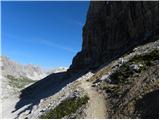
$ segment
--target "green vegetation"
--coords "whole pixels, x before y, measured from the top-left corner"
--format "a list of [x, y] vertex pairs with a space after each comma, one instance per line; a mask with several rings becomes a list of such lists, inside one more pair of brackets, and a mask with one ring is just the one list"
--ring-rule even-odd
[[92, 81], [92, 82], [96, 81], [96, 80], [101, 78], [103, 75], [108, 73], [112, 68], [112, 66], [106, 66], [108, 67], [101, 69], [103, 70], [100, 70], [89, 79], [86, 81]]
[[44, 119], [59, 119], [67, 115], [69, 115], [76, 112], [76, 110], [82, 106], [83, 105], [87, 103], [89, 99], [88, 96], [84, 95], [86, 96], [71, 99], [67, 100], [66, 100], [61, 103], [55, 108], [46, 113], [39, 118]]
[[10, 81], [9, 80], [9, 85], [15, 88], [21, 89], [27, 85], [34, 82], [34, 81], [28, 78], [24, 78], [24, 77], [17, 78], [11, 75], [7, 75], [7, 77]]
[[[148, 54], [142, 55], [137, 55], [135, 56], [129, 61], [122, 66], [121, 66], [119, 71], [122, 71], [120, 72], [117, 71], [116, 75], [115, 73], [114, 76], [116, 80], [117, 78], [121, 80], [124, 78], [128, 78], [129, 76], [133, 74], [134, 73], [129, 70], [129, 65], [136, 63], [137, 64], [141, 64], [144, 66], [140, 69], [142, 70], [147, 68], [147, 66], [149, 66], [153, 63], [151, 62], [159, 59], [159, 51], [160, 50], [156, 49], [154, 50]], [[89, 79], [86, 81], [94, 81], [102, 77], [103, 75], [108, 73], [112, 68], [112, 63], [114, 63], [114, 62], [113, 60], [111, 64], [110, 62], [110, 65], [105, 68], [104, 68], [101, 70], [100, 70]], [[121, 81], [122, 82], [127, 83], [127, 81], [123, 81], [125, 80]]]
[[128, 81], [128, 78], [134, 74], [134, 70], [133, 72], [129, 67], [130, 65], [135, 64], [139, 64], [143, 65], [141, 66], [139, 71], [136, 72], [141, 72], [141, 71], [146, 69], [154, 63], [154, 61], [159, 59], [159, 53], [158, 49], [156, 49], [154, 50], [148, 54], [142, 55], [137, 55], [135, 56], [130, 60], [126, 63], [121, 66], [116, 72], [111, 75], [111, 80], [112, 78], [113, 83], [118, 84], [127, 84], [131, 81]]
[[115, 96], [115, 97], [120, 96], [123, 94], [123, 91], [121, 90], [123, 86], [121, 85], [110, 84], [104, 81], [100, 83], [99, 86], [100, 89], [105, 90], [106, 93], [110, 93]]
[[104, 81], [102, 81], [99, 86], [101, 89], [106, 90], [111, 90], [111, 91], [118, 87], [117, 85], [110, 84]]
[[[127, 62], [125, 63], [117, 70], [110, 76], [110, 78], [112, 82], [112, 84], [105, 82], [107, 81], [103, 81], [99, 84], [99, 88], [106, 91], [106, 92], [114, 94], [120, 96], [118, 95], [122, 95], [123, 91], [124, 90], [121, 90], [124, 85], [129, 85], [133, 82], [131, 78], [133, 75], [137, 75], [144, 70], [148, 69], [153, 64], [156, 62], [154, 61], [159, 59], [159, 53], [158, 49], [156, 49], [151, 52], [143, 55], [137, 55], [135, 56]], [[96, 73], [94, 76], [92, 76], [91, 80], [94, 81], [101, 78], [102, 76], [106, 74], [112, 69], [110, 65], [109, 67], [105, 68], [104, 68]], [[139, 65], [139, 70], [137, 71], [132, 70], [128, 67], [133, 64], [141, 65], [140, 67]], [[127, 88], [126, 89], [127, 91]]]
[[159, 51], [160, 50], [156, 49], [154, 50], [148, 54], [142, 55], [144, 56], [140, 55], [137, 55], [132, 58], [129, 62], [136, 63], [141, 63], [146, 66], [149, 66], [153, 63], [151, 62], [159, 59]]

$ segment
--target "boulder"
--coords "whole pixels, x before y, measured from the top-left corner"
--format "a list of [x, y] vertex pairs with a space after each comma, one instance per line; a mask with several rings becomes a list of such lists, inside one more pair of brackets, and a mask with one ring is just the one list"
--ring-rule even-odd
[[130, 70], [133, 71], [139, 71], [140, 68], [138, 64], [133, 64], [129, 66]]

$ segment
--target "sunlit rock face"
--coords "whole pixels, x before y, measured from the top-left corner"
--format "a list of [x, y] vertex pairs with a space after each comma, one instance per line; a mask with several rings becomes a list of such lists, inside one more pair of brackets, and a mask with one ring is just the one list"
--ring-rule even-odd
[[142, 1], [130, 2], [124, 1], [122, 2], [104, 1], [102, 2], [90, 2], [89, 10], [88, 10], [86, 23], [83, 28], [83, 41], [82, 50], [74, 57], [71, 65], [69, 71], [74, 72], [82, 70], [87, 70], [95, 68], [99, 66], [104, 63], [109, 62], [114, 59], [119, 57], [126, 52], [133, 49], [134, 47], [147, 42], [154, 41], [158, 39], [159, 27], [158, 29], [159, 23], [159, 1]]
[[2, 74], [4, 76], [11, 75], [15, 77], [23, 77], [28, 78], [34, 80], [39, 80], [47, 76], [48, 75], [46, 70], [45, 70], [38, 66], [29, 64], [28, 65], [24, 65], [12, 60], [9, 58], [5, 56], [1, 56], [0, 59]]

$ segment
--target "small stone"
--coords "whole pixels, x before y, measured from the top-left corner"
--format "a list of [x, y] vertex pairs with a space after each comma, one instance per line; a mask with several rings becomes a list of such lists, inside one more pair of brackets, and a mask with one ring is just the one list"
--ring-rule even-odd
[[41, 103], [45, 100], [41, 99], [40, 102]]
[[137, 64], [133, 64], [129, 66], [129, 69], [132, 71], [139, 71], [140, 70], [140, 66]]
[[140, 65], [138, 66], [142, 68], [143, 66], [143, 64], [138, 64]]
[[124, 63], [124, 59], [122, 58], [119, 59], [119, 64], [123, 64]]
[[111, 83], [111, 79], [110, 78], [111, 73], [110, 71], [107, 75], [103, 75], [100, 79], [101, 81], [105, 81], [109, 83]]

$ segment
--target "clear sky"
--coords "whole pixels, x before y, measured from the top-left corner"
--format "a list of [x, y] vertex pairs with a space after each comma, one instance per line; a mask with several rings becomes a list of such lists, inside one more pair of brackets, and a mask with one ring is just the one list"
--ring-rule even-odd
[[80, 51], [82, 44], [82, 28], [85, 22], [88, 8], [89, 2], [85, 1], [65, 2], [60, 1], [58, 2], [54, 1], [46, 2], [32, 2], [34, 1], [26, 2], [2, 2], [2, 7], [1, 11], [2, 21], [2, 55], [5, 55], [14, 60], [20, 63], [27, 64], [34, 64], [39, 65], [46, 68], [53, 68], [57, 67], [62, 66], [68, 67], [71, 63], [73, 58], [78, 51]]

